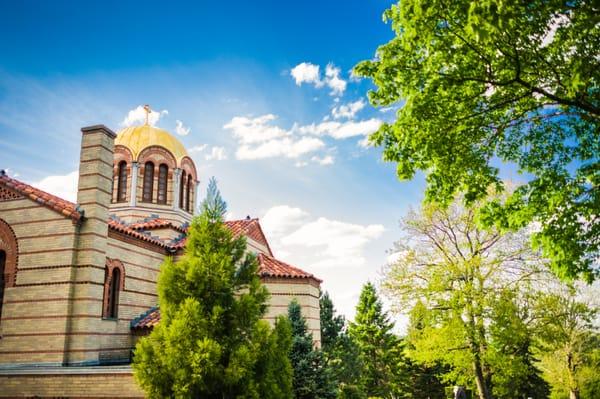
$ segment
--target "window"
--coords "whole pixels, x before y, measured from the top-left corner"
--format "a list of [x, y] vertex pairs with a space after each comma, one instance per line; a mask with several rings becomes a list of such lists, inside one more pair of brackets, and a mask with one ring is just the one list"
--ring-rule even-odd
[[118, 173], [117, 196], [117, 202], [122, 202], [126, 201], [127, 187], [127, 163], [124, 161], [120, 161], [118, 168]]
[[179, 208], [184, 209], [184, 194], [185, 192], [184, 188], [186, 180], [186, 176], [185, 171], [182, 170], [181, 179], [180, 178], [179, 197]]
[[162, 204], [167, 204], [167, 195], [168, 173], [168, 166], [162, 163], [159, 168], [158, 191], [157, 203]]
[[123, 280], [124, 276], [122, 270], [122, 263], [117, 260], [110, 260], [109, 258], [105, 271], [104, 295], [102, 317], [108, 319], [118, 319], [119, 292], [123, 287]]
[[153, 198], [153, 191], [154, 169], [154, 164], [151, 162], [146, 162], [144, 169], [144, 176], [143, 189], [142, 202], [152, 202]]
[[4, 278], [5, 274], [6, 256], [6, 252], [1, 250], [0, 251], [0, 318], [1, 320], [2, 312], [2, 308], [4, 297], [5, 282]]
[[191, 204], [192, 200], [192, 176], [188, 175], [186, 191], [187, 191], [186, 196], [186, 211], [190, 212], [192, 210], [193, 204]]

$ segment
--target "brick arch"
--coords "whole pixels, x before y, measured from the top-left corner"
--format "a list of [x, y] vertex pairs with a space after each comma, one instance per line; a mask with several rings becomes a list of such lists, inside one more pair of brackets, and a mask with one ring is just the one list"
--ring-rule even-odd
[[112, 275], [112, 273], [115, 268], [119, 269], [121, 277], [121, 280], [119, 286], [119, 290], [124, 290], [125, 275], [125, 271], [123, 263], [119, 259], [115, 259], [107, 258], [106, 263], [106, 270], [108, 274], [108, 275]]
[[141, 151], [139, 155], [137, 160], [140, 165], [144, 164], [149, 161], [154, 163], [154, 164], [157, 169], [159, 164], [165, 164], [169, 167], [170, 171], [174, 170], [177, 166], [177, 162], [175, 158], [171, 152], [165, 148], [161, 146], [150, 146]]
[[197, 173], [195, 165], [193, 161], [190, 157], [186, 156], [187, 157], [182, 158], [180, 165], [182, 169], [186, 172], [186, 176], [191, 174], [195, 182], [196, 180], [197, 182]]
[[114, 150], [114, 163], [115, 165], [124, 160], [125, 161], [130, 165], [133, 161], [133, 156], [129, 148], [126, 147], [122, 145], [115, 145]]
[[9, 224], [2, 219], [0, 219], [0, 249], [6, 253], [4, 275], [5, 287], [14, 287], [16, 284], [16, 276], [18, 268], [18, 244], [16, 236]]

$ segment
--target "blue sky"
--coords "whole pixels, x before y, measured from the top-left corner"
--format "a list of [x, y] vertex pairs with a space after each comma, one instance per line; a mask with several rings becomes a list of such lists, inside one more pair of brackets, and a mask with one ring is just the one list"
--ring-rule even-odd
[[157, 125], [178, 136], [196, 162], [204, 192], [209, 176], [216, 176], [233, 218], [260, 217], [273, 244], [275, 255], [321, 277], [340, 311], [351, 317], [363, 282], [378, 280], [392, 244], [400, 235], [398, 221], [410, 206], [418, 207], [424, 186], [421, 176], [412, 182], [398, 182], [393, 165], [380, 162], [380, 150], [360, 144], [378, 124], [393, 117], [394, 109], [380, 110], [371, 107], [365, 98], [371, 83], [354, 79], [349, 71], [359, 61], [373, 57], [375, 49], [393, 36], [389, 26], [381, 22], [381, 14], [391, 3], [383, 1], [305, 2], [297, 3], [257, 1], [223, 5], [198, 3], [130, 2], [106, 1], [96, 4], [20, 1], [4, 4], [0, 22], [0, 112], [0, 166], [18, 178], [64, 196], [72, 195], [78, 163], [81, 126], [102, 123], [117, 131], [128, 123], [136, 123], [136, 109], [147, 102], [156, 111]]

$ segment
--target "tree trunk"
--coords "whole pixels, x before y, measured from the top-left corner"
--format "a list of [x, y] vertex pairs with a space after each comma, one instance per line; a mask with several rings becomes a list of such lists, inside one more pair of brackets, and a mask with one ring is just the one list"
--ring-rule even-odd
[[569, 395], [569, 399], [578, 399], [580, 398], [579, 391], [578, 389], [571, 389]]
[[473, 365], [478, 393], [479, 399], [492, 399], [491, 393], [485, 379], [484, 375], [478, 355], [476, 355]]

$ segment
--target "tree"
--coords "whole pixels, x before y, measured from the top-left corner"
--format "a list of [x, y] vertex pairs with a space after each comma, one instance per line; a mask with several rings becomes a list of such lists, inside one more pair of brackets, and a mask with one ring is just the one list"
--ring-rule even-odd
[[383, 311], [382, 304], [372, 283], [368, 282], [363, 286], [356, 309], [355, 321], [349, 325], [349, 332], [350, 336], [358, 347], [359, 354], [362, 367], [359, 381], [360, 389], [370, 397], [391, 398], [402, 397], [407, 391], [406, 387], [405, 362], [402, 353], [403, 349], [402, 342], [392, 332], [393, 324], [389, 319], [387, 313]]
[[362, 398], [364, 395], [356, 384], [359, 378], [361, 367], [358, 350], [356, 345], [347, 332], [347, 327], [345, 318], [341, 315], [337, 315], [332, 301], [327, 292], [321, 294], [320, 301], [321, 339], [322, 350], [326, 364], [331, 372], [332, 381], [338, 390], [338, 397], [351, 397]]
[[540, 317], [538, 319], [539, 334], [541, 341], [541, 365], [546, 377], [552, 385], [554, 396], [558, 396], [564, 391], [570, 399], [579, 399], [581, 392], [597, 390], [600, 385], [600, 377], [598, 373], [600, 362], [600, 336], [595, 330], [593, 323], [598, 313], [598, 309], [582, 300], [580, 291], [573, 287], [554, 287], [550, 294], [545, 294], [538, 304]]
[[284, 354], [288, 351], [291, 339], [286, 321], [279, 321], [273, 330], [261, 319], [266, 312], [268, 292], [261, 284], [257, 272], [258, 265], [255, 256], [246, 252], [245, 238], [233, 238], [232, 233], [223, 225], [223, 215], [226, 208], [212, 179], [207, 199], [203, 204], [203, 212], [191, 222], [183, 256], [176, 262], [169, 256], [162, 265], [158, 281], [159, 305], [162, 319], [149, 336], [140, 339], [136, 347], [133, 367], [136, 380], [149, 396], [160, 398], [282, 398], [291, 397], [291, 368]]
[[410, 309], [419, 304], [420, 328], [413, 331], [409, 338], [408, 357], [416, 362], [431, 367], [442, 365], [448, 367], [443, 376], [445, 381], [476, 388], [480, 399], [491, 399], [494, 393], [510, 392], [506, 384], [517, 385], [530, 377], [531, 370], [525, 357], [527, 342], [528, 301], [533, 295], [533, 284], [545, 274], [545, 263], [529, 248], [527, 235], [523, 232], [502, 233], [495, 229], [481, 229], [476, 222], [476, 214], [472, 208], [463, 208], [461, 198], [446, 207], [428, 203], [419, 211], [410, 211], [401, 224], [406, 236], [395, 244], [398, 260], [386, 269], [383, 287], [397, 309], [402, 310]]
[[293, 385], [294, 397], [297, 399], [336, 398], [335, 385], [332, 380], [330, 371], [326, 366], [325, 360], [322, 353], [313, 347], [313, 339], [312, 334], [308, 332], [306, 321], [301, 312], [301, 308], [297, 301], [293, 300], [288, 307], [288, 318], [291, 325], [292, 333], [292, 348], [290, 354], [290, 358], [293, 369]]
[[384, 13], [384, 20], [391, 22], [396, 37], [377, 49], [375, 59], [359, 63], [353, 71], [358, 75], [372, 79], [378, 89], [369, 93], [370, 102], [376, 106], [399, 105], [395, 122], [383, 124], [370, 138], [372, 144], [383, 147], [383, 159], [397, 163], [397, 174], [400, 179], [411, 179], [418, 169], [427, 173], [426, 200], [449, 204], [460, 191], [468, 204], [485, 197], [489, 187], [502, 188], [497, 161], [514, 166], [529, 179], [504, 201], [494, 200], [487, 205], [485, 223], [516, 230], [538, 221], [541, 229], [530, 237], [534, 246], [541, 248], [556, 273], [563, 278], [585, 277], [590, 282], [599, 272], [594, 263], [600, 253], [600, 189], [600, 138], [600, 25], [597, 18], [600, 11], [596, 2], [586, 0], [509, 2], [500, 0], [467, 1], [403, 0]]

